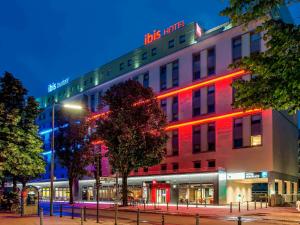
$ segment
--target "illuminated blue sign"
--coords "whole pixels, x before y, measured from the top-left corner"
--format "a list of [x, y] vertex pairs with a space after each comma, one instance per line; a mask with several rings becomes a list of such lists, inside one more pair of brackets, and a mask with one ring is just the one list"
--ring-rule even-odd
[[61, 81], [56, 83], [54, 82], [50, 84], [48, 84], [48, 93], [49, 93], [57, 89], [58, 88], [59, 88], [69, 83], [69, 78], [67, 78]]

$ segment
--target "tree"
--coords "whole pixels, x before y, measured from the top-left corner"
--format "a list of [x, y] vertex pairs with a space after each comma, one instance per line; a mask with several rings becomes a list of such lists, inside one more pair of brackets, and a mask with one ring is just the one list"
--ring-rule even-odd
[[0, 156], [2, 164], [2, 169], [5, 174], [13, 177], [14, 189], [16, 189], [16, 181], [21, 181], [24, 187], [29, 179], [36, 177], [45, 171], [45, 164], [41, 155], [42, 149], [42, 142], [38, 134], [38, 128], [35, 124], [35, 120], [39, 112], [38, 104], [33, 97], [26, 97], [27, 91], [23, 86], [22, 83], [11, 74], [6, 72], [0, 80]]
[[107, 91], [103, 97], [103, 103], [109, 107], [111, 113], [97, 121], [97, 129], [96, 134], [99, 139], [104, 141], [104, 143], [108, 149], [107, 155], [113, 170], [121, 174], [122, 180], [122, 200], [124, 206], [128, 205], [127, 196], [128, 198], [127, 181], [128, 175], [133, 170], [142, 167], [146, 167], [155, 165], [161, 162], [166, 153], [165, 149], [165, 145], [167, 141], [167, 135], [165, 131], [166, 122], [166, 118], [159, 106], [152, 89], [143, 87], [140, 83], [131, 80], [113, 86]]
[[230, 5], [221, 12], [221, 15], [229, 16], [233, 25], [238, 25], [243, 24], [246, 28], [251, 21], [259, 21], [262, 23], [256, 28], [256, 32], [263, 32], [263, 38], [266, 43], [267, 50], [244, 58], [241, 61], [230, 66], [234, 68], [241, 68], [255, 74], [254, 78], [248, 81], [241, 80], [235, 81], [233, 85], [236, 90], [235, 101], [234, 106], [244, 108], [267, 108], [271, 107], [277, 110], [287, 110], [292, 113], [300, 109], [300, 26], [290, 23], [288, 23], [277, 16], [279, 5], [297, 2], [292, 0], [287, 1], [285, 0], [231, 0]]
[[73, 194], [73, 183], [87, 173], [86, 167], [90, 164], [92, 159], [92, 155], [89, 138], [88, 137], [88, 131], [89, 125], [87, 121], [85, 116], [85, 112], [75, 113], [77, 112], [69, 112], [61, 110], [57, 114], [58, 119], [57, 119], [59, 128], [55, 138], [55, 153], [58, 160], [63, 167], [67, 169], [68, 179], [69, 179], [70, 199], [69, 201], [72, 205], [74, 201]]

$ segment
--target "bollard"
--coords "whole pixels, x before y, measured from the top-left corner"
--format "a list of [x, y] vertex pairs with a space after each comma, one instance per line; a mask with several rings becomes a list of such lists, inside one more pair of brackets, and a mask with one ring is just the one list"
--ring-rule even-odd
[[164, 214], [162, 214], [162, 225], [165, 225], [165, 221]]
[[230, 213], [232, 213], [232, 202], [230, 202]]
[[44, 215], [43, 212], [43, 208], [40, 208], [39, 212], [40, 210], [40, 225], [43, 225], [43, 219]]
[[238, 225], [242, 225], [242, 221], [240, 215], [238, 218]]
[[254, 204], [254, 208], [256, 211], [256, 200], [255, 198]]
[[260, 208], [262, 208], [262, 199], [260, 203]]
[[85, 209], [81, 208], [81, 225], [83, 225], [84, 215], [84, 210]]
[[204, 204], [206, 208], [206, 203], [207, 205], [206, 200], [206, 199], [205, 197]]
[[249, 202], [247, 200], [247, 211], [249, 211]]
[[239, 202], [238, 205], [238, 210], [240, 213], [241, 209], [241, 202]]
[[198, 208], [198, 200], [196, 200], [196, 208]]
[[140, 210], [138, 208], [137, 213], [137, 225], [141, 224], [139, 223], [140, 221]]
[[60, 217], [62, 217], [62, 204], [60, 204]]
[[268, 208], [268, 199], [266, 199], [266, 203], [265, 208]]
[[186, 200], [187, 208], [189, 207], [189, 203], [188, 200]]
[[199, 218], [199, 214], [196, 214], [196, 225], [200, 225]]
[[86, 206], [84, 206], [84, 221], [87, 221], [86, 208]]
[[169, 203], [167, 201], [167, 212], [169, 209]]
[[178, 211], [178, 204], [179, 204], [177, 199], [177, 207], [176, 205]]
[[144, 211], [146, 208], [146, 202], [145, 204], [146, 200], [144, 200]]
[[73, 220], [74, 218], [74, 205], [72, 205], [72, 209], [71, 216]]

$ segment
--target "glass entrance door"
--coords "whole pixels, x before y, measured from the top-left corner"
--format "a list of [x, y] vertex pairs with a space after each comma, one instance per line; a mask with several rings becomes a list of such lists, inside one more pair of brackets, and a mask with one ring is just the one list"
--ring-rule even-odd
[[166, 189], [157, 189], [156, 193], [157, 199], [157, 203], [166, 203]]

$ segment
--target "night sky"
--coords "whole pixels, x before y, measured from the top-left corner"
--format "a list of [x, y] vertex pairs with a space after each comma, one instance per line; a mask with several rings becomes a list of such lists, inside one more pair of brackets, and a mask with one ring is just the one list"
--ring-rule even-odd
[[[47, 93], [47, 87], [48, 83], [62, 80], [68, 77], [72, 79], [92, 70], [111, 60], [128, 52], [142, 45], [144, 34], [150, 32], [154, 29], [163, 29], [183, 19], [187, 24], [196, 20], [204, 29], [208, 29], [227, 21], [227, 18], [219, 16], [219, 11], [226, 6], [227, 0], [193, 0], [115, 0], [106, 1], [98, 0], [0, 0], [0, 72], [1, 76], [6, 71], [12, 72], [17, 78], [21, 79], [31, 95], [38, 97]], [[291, 10], [295, 20], [299, 25], [300, 15], [300, 4], [291, 6]]]

